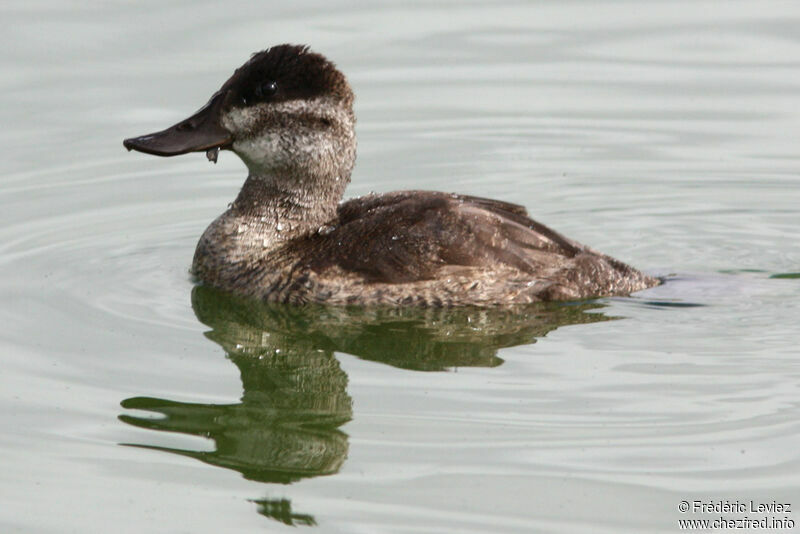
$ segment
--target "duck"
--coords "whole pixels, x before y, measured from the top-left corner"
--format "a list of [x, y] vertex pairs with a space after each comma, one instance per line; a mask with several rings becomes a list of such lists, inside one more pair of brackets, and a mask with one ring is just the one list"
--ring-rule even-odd
[[660, 284], [660, 280], [568, 238], [530, 218], [524, 206], [502, 201], [455, 193], [416, 190], [398, 191], [342, 200], [356, 160], [354, 93], [344, 74], [329, 59], [304, 45], [281, 44], [253, 54], [195, 114], [164, 130], [122, 141], [126, 149], [165, 157], [201, 151], [215, 163], [221, 150], [234, 152], [244, 163], [249, 173], [233, 203], [206, 228], [196, 247], [191, 272], [198, 282], [238, 296], [295, 304], [313, 303], [341, 306], [499, 307], [547, 301], [573, 301], [612, 296], [624, 296]]

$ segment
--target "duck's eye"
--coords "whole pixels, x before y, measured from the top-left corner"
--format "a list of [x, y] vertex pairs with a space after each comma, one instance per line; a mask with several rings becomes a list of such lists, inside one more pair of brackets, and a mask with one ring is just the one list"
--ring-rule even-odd
[[277, 91], [278, 87], [276, 81], [269, 81], [263, 83], [256, 87], [255, 93], [256, 97], [261, 98], [273, 96]]

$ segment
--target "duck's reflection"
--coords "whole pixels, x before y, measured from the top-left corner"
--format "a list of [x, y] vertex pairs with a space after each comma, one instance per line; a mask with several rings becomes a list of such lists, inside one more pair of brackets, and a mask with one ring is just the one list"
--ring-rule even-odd
[[[212, 451], [199, 451], [140, 444], [136, 445], [193, 457], [212, 465], [236, 470], [246, 478], [262, 482], [289, 483], [305, 478], [337, 473], [348, 453], [347, 435], [338, 428], [352, 418], [352, 400], [346, 391], [347, 377], [334, 355], [335, 351], [409, 370], [438, 371], [456, 367], [493, 367], [501, 364], [497, 349], [530, 343], [559, 326], [610, 319], [597, 311], [602, 305], [596, 303], [545, 305], [514, 309], [480, 310], [472, 309], [448, 310], [335, 308], [267, 304], [229, 296], [201, 285], [192, 292], [192, 304], [198, 319], [212, 329], [205, 335], [220, 345], [240, 371], [244, 391], [240, 403], [231, 404], [196, 404], [144, 397], [124, 399], [122, 407], [161, 414], [159, 418], [120, 415], [122, 421], [143, 428], [183, 433], [208, 438], [215, 443]], [[260, 513], [291, 524], [314, 524], [312, 516], [292, 513], [289, 501], [258, 501]]]

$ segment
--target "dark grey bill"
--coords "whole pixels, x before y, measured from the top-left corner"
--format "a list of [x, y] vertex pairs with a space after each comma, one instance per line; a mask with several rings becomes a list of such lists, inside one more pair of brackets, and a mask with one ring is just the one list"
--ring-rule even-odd
[[193, 152], [206, 152], [210, 160], [216, 161], [216, 155], [220, 148], [227, 148], [232, 143], [232, 137], [230, 132], [219, 124], [219, 119], [225, 95], [220, 92], [213, 96], [207, 104], [192, 116], [164, 130], [143, 136], [125, 139], [123, 144], [127, 149], [160, 156], [173, 156]]

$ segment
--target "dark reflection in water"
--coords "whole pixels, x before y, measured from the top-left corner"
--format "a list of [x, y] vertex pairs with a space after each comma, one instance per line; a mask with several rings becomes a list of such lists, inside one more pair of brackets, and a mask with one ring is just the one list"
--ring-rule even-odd
[[316, 522], [313, 516], [307, 514], [293, 513], [290, 500], [286, 499], [265, 499], [263, 500], [255, 500], [251, 501], [258, 505], [258, 513], [291, 526], [315, 526]]
[[[600, 313], [586, 313], [604, 307], [597, 303], [539, 305], [512, 309], [484, 310], [470, 309], [448, 310], [336, 308], [269, 304], [233, 297], [201, 285], [192, 292], [192, 304], [198, 319], [212, 329], [205, 336], [219, 344], [240, 371], [244, 394], [238, 404], [198, 404], [146, 397], [124, 399], [122, 407], [160, 414], [160, 418], [120, 415], [121, 420], [137, 427], [200, 436], [214, 441], [214, 450], [204, 451], [172, 448], [143, 444], [129, 444], [193, 457], [206, 463], [238, 471], [249, 480], [288, 484], [304, 478], [337, 473], [348, 454], [348, 436], [338, 428], [352, 418], [352, 400], [346, 391], [347, 377], [333, 353], [343, 352], [368, 360], [417, 371], [439, 371], [457, 367], [493, 367], [501, 364], [497, 349], [535, 342], [537, 338], [560, 326], [612, 319]], [[315, 525], [313, 516], [293, 512], [287, 499], [255, 501], [261, 514], [291, 525]]]

